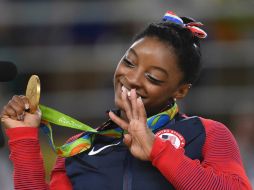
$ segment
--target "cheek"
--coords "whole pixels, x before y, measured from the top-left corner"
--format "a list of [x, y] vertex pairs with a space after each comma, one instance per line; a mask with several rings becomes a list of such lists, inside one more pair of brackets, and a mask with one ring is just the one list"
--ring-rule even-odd
[[163, 93], [161, 92], [156, 92], [157, 93], [154, 93], [152, 98], [151, 98], [149, 103], [151, 103], [149, 104], [156, 106], [154, 105], [160, 106], [165, 104], [169, 98], [170, 97], [166, 95], [164, 91]]
[[114, 96], [115, 106], [121, 109], [122, 108], [121, 101], [122, 103], [121, 98], [121, 87], [119, 81], [122, 75], [123, 75], [122, 72], [122, 68], [120, 63], [119, 63], [115, 71], [113, 80], [114, 86]]
[[118, 78], [120, 76], [124, 74], [124, 68], [121, 63], [122, 62], [119, 62], [116, 68], [114, 75], [114, 80]]
[[122, 73], [120, 63], [117, 65], [117, 67], [114, 74], [113, 79], [114, 87], [116, 87], [116, 85], [117, 81], [122, 74], [120, 73]]
[[147, 102], [144, 102], [147, 108], [148, 107], [162, 107], [166, 105], [172, 95], [172, 90], [168, 88], [166, 88], [162, 86], [157, 87], [155, 86], [152, 86], [148, 87], [149, 91], [148, 90], [149, 95], [149, 99], [148, 97]]

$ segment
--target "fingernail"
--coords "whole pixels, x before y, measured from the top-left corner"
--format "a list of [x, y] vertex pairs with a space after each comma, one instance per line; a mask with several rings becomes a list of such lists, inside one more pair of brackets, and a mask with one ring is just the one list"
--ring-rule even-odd
[[122, 92], [126, 92], [127, 91], [126, 87], [122, 86]]
[[112, 114], [113, 115], [115, 114], [111, 111], [109, 111], [108, 115], [111, 119]]
[[28, 110], [29, 108], [29, 104], [25, 104], [25, 110]]
[[127, 95], [130, 97], [131, 93], [132, 92], [128, 91]]
[[110, 113], [112, 113], [112, 110], [107, 110], [108, 115]]
[[137, 100], [141, 103], [143, 103], [142, 100], [141, 96], [140, 98], [139, 96]]

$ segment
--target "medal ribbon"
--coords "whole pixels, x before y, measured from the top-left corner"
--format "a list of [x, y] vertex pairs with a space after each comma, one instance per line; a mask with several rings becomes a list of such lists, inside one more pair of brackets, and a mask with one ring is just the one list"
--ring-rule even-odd
[[[107, 136], [115, 138], [121, 138], [124, 132], [120, 127], [108, 129], [105, 125], [101, 128], [95, 129], [73, 118], [51, 108], [47, 107], [43, 105], [38, 105], [42, 113], [42, 123], [41, 128], [46, 135], [48, 136], [50, 144], [58, 156], [64, 157], [68, 157], [73, 156], [87, 150], [92, 146], [95, 135], [100, 135]], [[61, 146], [57, 146], [54, 144], [52, 128], [50, 123], [61, 126], [77, 129], [85, 132], [81, 137], [71, 142], [65, 144]], [[153, 131], [154, 131], [164, 126], [173, 120], [173, 119], [178, 112], [178, 107], [176, 103], [172, 107], [167, 110], [155, 115], [148, 118], [147, 121], [147, 126]]]

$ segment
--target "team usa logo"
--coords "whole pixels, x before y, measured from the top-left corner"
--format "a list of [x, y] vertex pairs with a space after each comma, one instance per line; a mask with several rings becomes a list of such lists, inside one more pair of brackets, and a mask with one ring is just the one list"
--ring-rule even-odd
[[169, 129], [164, 129], [162, 130], [157, 132], [155, 135], [159, 137], [164, 140], [169, 140], [176, 149], [183, 148], [185, 145], [185, 140], [183, 136], [177, 132], [173, 130]]

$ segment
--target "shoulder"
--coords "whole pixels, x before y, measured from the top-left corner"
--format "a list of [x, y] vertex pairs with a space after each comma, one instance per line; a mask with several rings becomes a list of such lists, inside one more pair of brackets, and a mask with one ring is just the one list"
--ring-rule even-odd
[[222, 123], [211, 119], [207, 119], [205, 118], [199, 117], [205, 129], [207, 137], [209, 138], [210, 136], [219, 137], [221, 137], [220, 136], [224, 138], [227, 137], [234, 139], [233, 135], [229, 129]]
[[231, 132], [223, 123], [210, 119], [205, 118], [198, 116], [193, 116], [191, 117], [183, 114], [179, 117], [178, 122], [190, 121], [188, 122], [192, 121], [192, 123], [199, 123], [199, 124], [205, 131], [206, 138], [225, 138], [225, 137], [230, 139], [233, 140], [234, 140], [234, 138]]
[[223, 157], [224, 161], [229, 160], [233, 160], [239, 163], [241, 163], [240, 155], [240, 151], [237, 143], [233, 135], [227, 127], [223, 124], [217, 121], [212, 120], [210, 119], [200, 118], [202, 123], [203, 123], [206, 133], [206, 138], [205, 143], [203, 149], [203, 154], [205, 155], [209, 155], [209, 157], [213, 157], [215, 159], [219, 159], [219, 157]]

